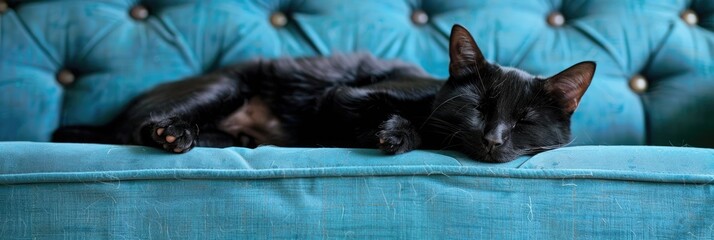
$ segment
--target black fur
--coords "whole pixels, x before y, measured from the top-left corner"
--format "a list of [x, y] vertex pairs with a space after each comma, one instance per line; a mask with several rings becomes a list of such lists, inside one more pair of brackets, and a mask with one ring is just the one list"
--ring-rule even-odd
[[493, 162], [506, 162], [524, 154], [530, 154], [562, 146], [570, 142], [570, 117], [591, 79], [596, 65], [591, 62], [580, 63], [551, 78], [538, 78], [518, 70], [501, 67], [487, 62], [469, 33], [457, 24], [452, 30], [450, 49], [450, 78], [446, 81], [432, 78], [415, 66], [396, 61], [378, 60], [369, 55], [360, 55], [268, 60], [256, 60], [229, 67], [214, 73], [161, 85], [138, 97], [117, 117], [107, 125], [96, 127], [79, 126], [59, 128], [52, 139], [59, 142], [87, 142], [133, 144], [158, 147], [173, 152], [185, 152], [196, 146], [218, 147], [231, 146], [254, 147], [261, 144], [271, 144], [283, 146], [376, 147], [389, 154], [398, 154], [418, 148], [459, 150], [478, 160]]

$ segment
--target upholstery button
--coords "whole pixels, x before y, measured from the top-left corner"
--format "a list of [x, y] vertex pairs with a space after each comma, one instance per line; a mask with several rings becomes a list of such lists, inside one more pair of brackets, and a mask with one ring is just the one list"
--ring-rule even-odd
[[0, 14], [5, 13], [9, 8], [8, 3], [6, 1], [2, 1], [0, 0]]
[[61, 84], [66, 86], [72, 84], [75, 80], [75, 76], [70, 70], [64, 69], [58, 73], [56, 77], [58, 82], [62, 83]]
[[149, 12], [147, 8], [141, 5], [135, 5], [130, 11], [130, 15], [133, 19], [138, 20], [144, 20], [148, 18], [149, 14]]
[[686, 23], [690, 25], [696, 25], [698, 22], [698, 17], [694, 11], [690, 10], [685, 10], [680, 14], [680, 18]]
[[646, 91], [648, 86], [648, 83], [646, 79], [641, 75], [635, 75], [630, 79], [629, 84], [630, 87], [634, 92], [638, 93], [642, 93]]
[[547, 18], [547, 20], [548, 24], [552, 26], [557, 27], [564, 25], [565, 21], [565, 17], [559, 12], [555, 11], [555, 12], [550, 13]]
[[282, 27], [286, 26], [288, 22], [288, 18], [287, 17], [284, 13], [280, 12], [275, 12], [270, 16], [270, 20], [271, 24], [275, 27]]
[[411, 18], [412, 22], [415, 24], [419, 25], [423, 25], [427, 23], [429, 19], [429, 16], [422, 10], [416, 10], [412, 13]]

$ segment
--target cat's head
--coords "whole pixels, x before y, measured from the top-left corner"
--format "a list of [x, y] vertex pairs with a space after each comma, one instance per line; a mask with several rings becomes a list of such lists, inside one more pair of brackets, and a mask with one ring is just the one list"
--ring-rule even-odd
[[436, 97], [432, 113], [426, 123], [434, 134], [435, 144], [448, 149], [455, 149], [465, 153], [477, 160], [489, 162], [505, 162], [513, 160], [520, 155], [531, 154], [563, 146], [571, 142], [570, 129], [570, 119], [592, 79], [596, 66], [595, 62], [582, 62], [574, 65], [553, 76], [545, 78], [532, 75], [521, 70], [489, 63], [468, 31], [456, 24], [451, 31], [449, 50], [450, 55], [449, 78]]

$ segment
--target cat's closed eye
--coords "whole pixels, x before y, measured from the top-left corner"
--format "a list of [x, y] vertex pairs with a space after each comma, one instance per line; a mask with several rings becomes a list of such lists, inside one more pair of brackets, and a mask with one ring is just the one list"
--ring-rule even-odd
[[534, 122], [535, 120], [536, 122], [537, 114], [534, 110], [530, 109], [528, 109], [521, 114], [518, 116], [520, 116], [517, 121], [513, 124], [513, 128], [514, 128], [519, 125], [526, 125]]

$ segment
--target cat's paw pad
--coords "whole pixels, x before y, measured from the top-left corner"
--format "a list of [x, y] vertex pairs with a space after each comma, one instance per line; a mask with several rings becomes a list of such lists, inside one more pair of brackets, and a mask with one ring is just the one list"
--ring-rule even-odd
[[400, 154], [411, 150], [406, 143], [406, 134], [402, 131], [395, 131], [383, 130], [376, 133], [379, 141], [378, 146], [381, 151], [388, 154]]
[[151, 130], [151, 137], [157, 144], [167, 151], [177, 153], [183, 153], [192, 149], [196, 144], [198, 133], [198, 127], [176, 118], [170, 118], [154, 124]]

